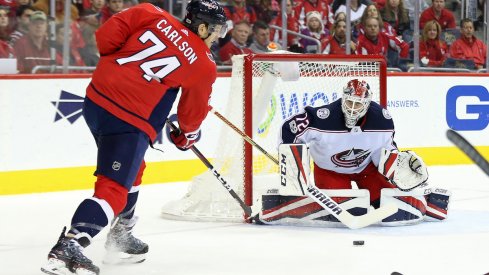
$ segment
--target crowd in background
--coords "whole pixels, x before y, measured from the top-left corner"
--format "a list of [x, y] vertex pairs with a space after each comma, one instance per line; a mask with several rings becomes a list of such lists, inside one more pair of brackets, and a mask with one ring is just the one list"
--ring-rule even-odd
[[[285, 15], [287, 28], [286, 43], [288, 51], [303, 53], [343, 54], [347, 53], [361, 55], [379, 54], [385, 56], [389, 68], [405, 69], [414, 62], [414, 10], [415, 0], [350, 0], [350, 28], [347, 28], [346, 8], [346, 0], [240, 0], [230, 0], [222, 3], [228, 18], [229, 34], [215, 45], [211, 49], [218, 65], [230, 65], [232, 56], [237, 54], [269, 52], [282, 49], [283, 42], [282, 31], [274, 26], [282, 26], [281, 1], [286, 1]], [[31, 73], [36, 66], [62, 65], [64, 34], [69, 33], [69, 65], [82, 67], [69, 72], [83, 72], [83, 68], [96, 66], [99, 56], [94, 35], [96, 30], [114, 14], [126, 8], [138, 4], [138, 0], [72, 0], [70, 12], [70, 25], [66, 33], [64, 23], [65, 14], [65, 0], [55, 0], [55, 17], [50, 19], [50, 0], [0, 0], [0, 58], [16, 58], [19, 73]], [[478, 0], [477, 18], [465, 18], [460, 15], [460, 3], [456, 0], [447, 4], [444, 0], [419, 0], [422, 13], [418, 16], [420, 29], [419, 48], [419, 65], [430, 67], [462, 67], [475, 70], [484, 68], [486, 63], [487, 43], [484, 44], [482, 32], [477, 32], [476, 28], [482, 26], [485, 0]], [[168, 2], [150, 2], [163, 8], [168, 8]], [[347, 39], [347, 29], [351, 30], [350, 39]], [[55, 24], [55, 28], [48, 28], [49, 23]], [[346, 41], [350, 42], [347, 50]], [[51, 53], [54, 48], [56, 54]]]

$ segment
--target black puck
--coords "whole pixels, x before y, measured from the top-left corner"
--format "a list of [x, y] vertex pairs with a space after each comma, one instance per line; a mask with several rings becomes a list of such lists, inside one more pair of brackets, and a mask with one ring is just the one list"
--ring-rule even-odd
[[391, 275], [403, 275], [401, 273], [397, 272], [392, 272]]
[[353, 245], [358, 246], [364, 245], [365, 242], [362, 240], [355, 240], [357, 241], [353, 241]]

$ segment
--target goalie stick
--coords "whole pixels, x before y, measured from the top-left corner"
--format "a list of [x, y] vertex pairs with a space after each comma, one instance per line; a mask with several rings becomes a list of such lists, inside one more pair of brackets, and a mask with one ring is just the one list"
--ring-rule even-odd
[[[193, 144], [190, 148], [193, 152], [204, 164], [228, 192], [239, 204], [244, 211], [246, 215], [247, 219], [251, 219], [252, 220], [256, 218], [252, 216], [252, 211], [251, 207], [245, 204], [244, 202], [237, 194], [234, 190], [221, 175], [213, 166], [205, 156]], [[168, 119], [166, 122], [171, 129], [175, 131], [179, 131], [178, 127], [177, 127]]]
[[455, 131], [451, 129], [446, 130], [446, 135], [449, 140], [461, 150], [478, 166], [482, 169], [485, 174], [489, 176], [489, 162], [476, 150], [474, 146], [469, 143], [465, 138]]
[[[351, 229], [357, 229], [365, 227], [380, 221], [392, 215], [398, 211], [398, 209], [395, 205], [391, 204], [383, 206], [371, 211], [366, 214], [358, 216], [354, 216], [345, 210], [330, 197], [309, 182], [302, 167], [301, 167], [300, 171], [306, 184], [306, 195], [313, 199], [315, 201], [322, 207], [329, 212], [342, 223]], [[223, 121], [227, 125], [240, 135], [249, 143], [256, 148], [277, 165], [279, 165], [279, 161], [254, 141], [247, 135], [213, 108], [211, 106], [211, 112]]]

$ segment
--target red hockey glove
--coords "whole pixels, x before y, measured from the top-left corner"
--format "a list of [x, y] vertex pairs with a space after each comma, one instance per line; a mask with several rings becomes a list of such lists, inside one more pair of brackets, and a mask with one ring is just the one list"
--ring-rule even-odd
[[200, 135], [200, 129], [191, 133], [187, 133], [185, 134], [178, 129], [170, 132], [170, 136], [171, 140], [179, 150], [185, 151], [192, 147], [195, 142], [197, 142], [198, 139]]

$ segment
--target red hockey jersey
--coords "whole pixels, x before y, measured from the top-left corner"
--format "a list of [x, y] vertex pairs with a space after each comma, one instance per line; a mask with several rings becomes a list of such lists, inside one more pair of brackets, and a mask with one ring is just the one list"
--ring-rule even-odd
[[110, 113], [142, 130], [154, 141], [164, 122], [163, 109], [171, 108], [164, 100], [164, 96], [169, 88], [181, 88], [181, 94], [177, 112], [181, 130], [186, 133], [196, 131], [204, 120], [209, 110], [208, 104], [212, 90], [212, 86], [217, 76], [216, 65], [208, 48], [202, 39], [188, 29], [170, 14], [152, 4], [144, 3], [128, 9], [114, 15], [96, 31], [97, 44], [101, 57], [97, 67], [93, 74], [92, 81], [87, 88], [87, 97]]

